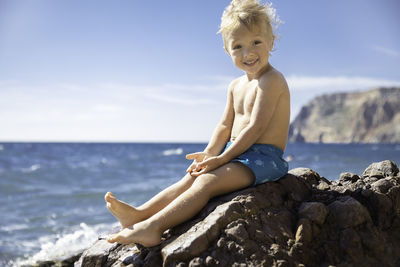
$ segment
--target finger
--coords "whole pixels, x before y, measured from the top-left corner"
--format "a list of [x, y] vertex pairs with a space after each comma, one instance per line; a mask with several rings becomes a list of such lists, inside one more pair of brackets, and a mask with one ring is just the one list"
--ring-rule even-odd
[[193, 159], [197, 158], [201, 152], [197, 152], [189, 154], [186, 155], [186, 159], [192, 160]]
[[196, 166], [196, 170], [198, 170], [203, 169], [206, 165], [205, 166], [204, 162], [200, 162], [202, 163], [198, 163]]
[[200, 172], [191, 172], [190, 175], [194, 177], [198, 177], [200, 174]]
[[194, 168], [195, 164], [195, 162], [192, 162], [187, 169], [187, 171], [192, 170]]
[[201, 168], [201, 169], [207, 166], [212, 159], [207, 159], [197, 164], [197, 168]]
[[197, 177], [207, 172], [207, 168], [203, 168], [205, 169], [201, 169], [200, 171], [192, 172], [191, 175], [195, 177]]
[[192, 163], [188, 168], [186, 171], [190, 173], [191, 171], [192, 173], [193, 169], [195, 169], [196, 164], [194, 163]]

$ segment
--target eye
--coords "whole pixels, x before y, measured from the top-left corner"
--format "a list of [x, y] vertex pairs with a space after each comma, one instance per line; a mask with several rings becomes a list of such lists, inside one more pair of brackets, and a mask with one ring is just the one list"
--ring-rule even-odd
[[235, 45], [233, 48], [233, 50], [237, 50], [243, 47], [240, 45]]
[[263, 43], [261, 41], [257, 40], [255, 42], [254, 40], [254, 45], [257, 45]]

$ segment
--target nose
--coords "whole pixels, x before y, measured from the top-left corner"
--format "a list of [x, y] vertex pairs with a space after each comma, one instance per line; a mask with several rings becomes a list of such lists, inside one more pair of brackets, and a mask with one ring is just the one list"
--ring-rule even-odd
[[248, 48], [243, 49], [243, 55], [246, 57], [250, 56], [254, 54], [254, 49], [252, 47], [248, 47]]

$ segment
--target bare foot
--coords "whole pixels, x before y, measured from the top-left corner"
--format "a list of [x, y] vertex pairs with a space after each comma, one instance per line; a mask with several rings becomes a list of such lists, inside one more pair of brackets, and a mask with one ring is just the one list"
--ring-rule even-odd
[[106, 239], [110, 243], [114, 243], [116, 242], [121, 244], [125, 244], [138, 243], [146, 247], [150, 247], [158, 245], [161, 241], [161, 233], [154, 228], [156, 227], [151, 227], [146, 221], [135, 224], [133, 229], [125, 228], [120, 232], [116, 234], [111, 235]]
[[107, 208], [117, 219], [120, 223], [123, 229], [124, 228], [125, 228], [133, 225], [139, 221], [141, 220], [140, 211], [139, 211], [130, 205], [115, 198], [115, 197], [111, 192], [107, 192], [105, 196], [105, 200], [106, 202]]

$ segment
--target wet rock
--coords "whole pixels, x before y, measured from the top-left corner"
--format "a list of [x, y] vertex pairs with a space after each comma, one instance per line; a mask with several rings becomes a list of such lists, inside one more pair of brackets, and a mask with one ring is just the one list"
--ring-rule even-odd
[[93, 244], [88, 250], [84, 251], [77, 264], [77, 265], [82, 266], [102, 266], [108, 261], [108, 257], [112, 251], [120, 247], [118, 244], [111, 244], [104, 240], [99, 240]]
[[385, 161], [372, 164], [365, 171], [361, 179], [355, 174], [348, 173], [342, 174], [339, 181], [328, 181], [310, 168], [299, 168], [291, 170], [289, 174], [276, 182], [267, 183], [212, 199], [202, 211], [191, 220], [165, 232], [160, 245], [150, 248], [133, 246], [111, 245], [101, 240], [84, 252], [75, 266], [138, 266], [326, 266], [397, 266], [400, 261], [400, 188], [400, 179], [397, 166], [393, 162]]

